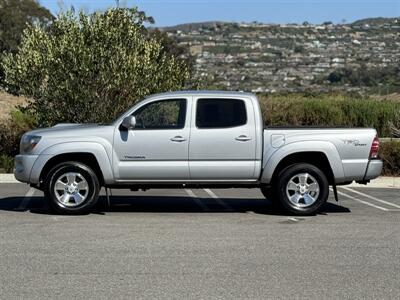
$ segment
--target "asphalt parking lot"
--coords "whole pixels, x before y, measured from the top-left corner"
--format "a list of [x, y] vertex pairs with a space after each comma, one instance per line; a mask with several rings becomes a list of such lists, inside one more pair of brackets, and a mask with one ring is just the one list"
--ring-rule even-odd
[[42, 193], [23, 184], [9, 183], [0, 185], [0, 299], [63, 299], [67, 298], [88, 299], [248, 299], [288, 298], [393, 299], [400, 296], [400, 189], [340, 188], [340, 200], [337, 204], [331, 197], [321, 213], [312, 217], [290, 217], [273, 207], [269, 201], [262, 198], [258, 190], [236, 189], [151, 190], [144, 192], [131, 192], [127, 190], [113, 190], [112, 205], [108, 206], [103, 196], [95, 213], [84, 216], [65, 216], [52, 214], [45, 204]]

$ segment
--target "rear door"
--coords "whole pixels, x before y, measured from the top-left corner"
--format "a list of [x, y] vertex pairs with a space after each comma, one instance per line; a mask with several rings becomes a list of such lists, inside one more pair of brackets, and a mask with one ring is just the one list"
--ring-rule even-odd
[[209, 180], [213, 181], [224, 180], [247, 180], [255, 178], [256, 138], [254, 110], [250, 99], [246, 98], [241, 99], [237, 98], [218, 98], [194, 97], [189, 150], [189, 164], [190, 178], [193, 180]]

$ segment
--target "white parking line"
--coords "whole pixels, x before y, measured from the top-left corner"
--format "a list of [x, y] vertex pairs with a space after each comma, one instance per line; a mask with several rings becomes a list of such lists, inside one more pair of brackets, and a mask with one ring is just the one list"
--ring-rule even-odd
[[191, 189], [185, 189], [186, 192], [200, 208], [204, 211], [209, 211], [209, 210], [205, 204], [199, 199]]
[[[373, 204], [363, 200], [357, 198], [347, 194], [340, 191], [336, 191], [339, 192], [337, 193], [344, 196], [348, 198], [364, 204], [378, 209], [381, 210], [385, 211], [389, 211], [389, 209]], [[331, 188], [329, 189], [332, 191], [334, 191]]]
[[289, 218], [287, 219], [295, 222], [298, 222], [300, 220], [296, 218]]
[[340, 187], [344, 189], [345, 189], [354, 193], [368, 198], [384, 204], [395, 207], [400, 209], [400, 205], [397, 205], [387, 201], [379, 199], [375, 197], [369, 195], [352, 189], [347, 187]]
[[212, 190], [206, 188], [202, 189], [210, 196], [211, 196], [211, 198], [215, 199], [216, 202], [220, 205], [224, 207], [226, 211], [234, 211], [233, 208], [224, 201], [217, 196]]
[[31, 199], [34, 194], [35, 190], [34, 188], [30, 188], [26, 194], [25, 194], [24, 198], [21, 202], [17, 209], [22, 211], [26, 209]]

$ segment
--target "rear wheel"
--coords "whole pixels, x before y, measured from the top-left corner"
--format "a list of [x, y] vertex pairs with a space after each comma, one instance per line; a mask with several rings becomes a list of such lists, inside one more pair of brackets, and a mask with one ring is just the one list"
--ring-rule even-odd
[[321, 170], [315, 166], [308, 164], [295, 164], [284, 169], [278, 176], [278, 187], [277, 191], [278, 197], [282, 205], [286, 210], [295, 215], [311, 215], [316, 213], [327, 200], [329, 195], [329, 186], [327, 178]]
[[70, 214], [80, 214], [89, 213], [97, 202], [100, 188], [98, 178], [91, 168], [79, 162], [65, 162], [54, 167], [49, 173], [46, 180], [45, 189], [45, 195], [52, 209], [59, 213]]

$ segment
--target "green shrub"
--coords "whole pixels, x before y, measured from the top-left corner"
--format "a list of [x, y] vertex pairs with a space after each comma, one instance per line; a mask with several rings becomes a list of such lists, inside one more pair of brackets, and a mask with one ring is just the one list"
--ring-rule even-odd
[[10, 118], [4, 121], [3, 124], [0, 124], [0, 154], [10, 156], [15, 156], [19, 151], [19, 142], [21, 137], [23, 133], [32, 129], [36, 127], [36, 122], [35, 118], [31, 115], [24, 113], [20, 111], [15, 111], [11, 113]]
[[16, 54], [6, 54], [3, 63], [6, 85], [9, 91], [34, 99], [29, 106], [30, 111], [36, 115], [40, 126], [50, 126], [60, 122], [91, 123], [110, 121], [137, 101], [150, 94], [182, 88], [189, 75], [187, 62], [169, 53], [164, 41], [149, 32], [143, 24], [150, 19], [135, 8], [115, 8], [91, 14], [69, 12], [60, 14], [48, 29], [37, 26], [29, 26], [24, 32], [21, 44]]
[[333, 126], [339, 123], [343, 123], [343, 112], [339, 107], [332, 105], [327, 105], [326, 101], [319, 99], [311, 99], [303, 103], [303, 125]]
[[383, 167], [382, 175], [389, 176], [400, 176], [400, 141], [389, 141], [380, 144], [379, 156], [383, 161], [384, 164]]
[[259, 99], [265, 122], [269, 126], [336, 126], [359, 127], [371, 127], [376, 128], [380, 137], [390, 137], [392, 133], [391, 124], [400, 124], [400, 102], [385, 100], [376, 100], [368, 97], [362, 98], [349, 94], [289, 94], [287, 95], [261, 95]]
[[9, 173], [13, 172], [13, 165], [14, 165], [13, 161], [13, 157], [8, 156], [4, 154], [1, 154], [0, 157], [0, 173], [4, 172], [5, 173]]

